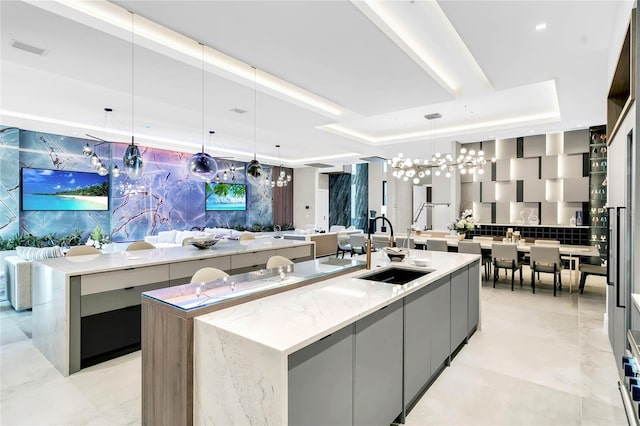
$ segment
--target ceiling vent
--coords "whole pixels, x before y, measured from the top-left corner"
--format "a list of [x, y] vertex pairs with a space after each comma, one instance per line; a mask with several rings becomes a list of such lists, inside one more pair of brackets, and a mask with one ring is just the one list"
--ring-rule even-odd
[[433, 114], [428, 114], [423, 117], [428, 120], [438, 119], [442, 117], [443, 116], [439, 113], [431, 113]]
[[243, 110], [239, 108], [233, 108], [229, 110], [229, 111], [239, 114], [243, 114], [247, 112], [246, 110]]
[[34, 46], [28, 44], [14, 39], [12, 39], [10, 45], [12, 47], [25, 51], [36, 54], [42, 56], [46, 55], [48, 52], [48, 50], [44, 49]]
[[359, 159], [361, 160], [373, 163], [379, 163], [386, 162], [387, 160], [387, 159], [382, 157], [376, 156], [371, 156], [367, 157], [363, 157]]
[[326, 168], [333, 167], [332, 165], [321, 163], [310, 163], [304, 165], [307, 166], [317, 168]]

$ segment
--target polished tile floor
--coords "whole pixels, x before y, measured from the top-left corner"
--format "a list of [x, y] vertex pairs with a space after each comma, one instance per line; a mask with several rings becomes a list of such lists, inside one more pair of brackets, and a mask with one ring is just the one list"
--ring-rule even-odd
[[[543, 284], [533, 296], [527, 285], [510, 292], [510, 280], [502, 279], [494, 290], [490, 282], [484, 282], [482, 296], [482, 330], [476, 333], [407, 417], [407, 425], [621, 425], [627, 423], [616, 386], [617, 379], [613, 356], [603, 329], [603, 315], [605, 307], [604, 282], [590, 277], [584, 295], [568, 294], [568, 288], [554, 298], [550, 286]], [[0, 425], [116, 425], [139, 424], [141, 410], [140, 351], [84, 370], [69, 377], [63, 377], [48, 363], [31, 342], [31, 312], [14, 312], [7, 302], [0, 302]]]

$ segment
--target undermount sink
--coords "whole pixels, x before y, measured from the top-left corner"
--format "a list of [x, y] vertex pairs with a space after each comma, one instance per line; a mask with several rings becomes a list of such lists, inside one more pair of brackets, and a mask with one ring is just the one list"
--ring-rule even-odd
[[414, 280], [433, 272], [429, 270], [420, 270], [422, 271], [392, 267], [387, 269], [358, 277], [360, 279], [362, 279], [399, 285], [403, 285]]

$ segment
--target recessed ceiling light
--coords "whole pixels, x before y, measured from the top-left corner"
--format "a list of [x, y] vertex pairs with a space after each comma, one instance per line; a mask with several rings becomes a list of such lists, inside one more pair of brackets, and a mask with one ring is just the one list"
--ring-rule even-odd
[[546, 23], [542, 22], [544, 23], [540, 23], [535, 26], [536, 31], [541, 31], [545, 29], [546, 29], [547, 26]]
[[12, 39], [10, 45], [12, 47], [25, 51], [36, 54], [42, 56], [46, 55], [48, 52], [48, 50], [37, 47], [14, 39]]
[[229, 110], [230, 111], [239, 114], [243, 114], [247, 112], [248, 111], [235, 107]]
[[430, 114], [424, 115], [424, 118], [428, 120], [431, 120], [440, 118], [443, 116], [439, 113], [434, 113]]

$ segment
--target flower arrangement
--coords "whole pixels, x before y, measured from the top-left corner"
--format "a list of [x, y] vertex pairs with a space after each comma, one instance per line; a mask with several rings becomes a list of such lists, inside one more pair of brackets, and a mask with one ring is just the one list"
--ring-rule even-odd
[[473, 217], [473, 213], [471, 209], [466, 209], [468, 210], [463, 211], [460, 218], [454, 220], [446, 227], [450, 230], [454, 230], [458, 233], [464, 233], [474, 230], [477, 225], [477, 221]]
[[101, 227], [98, 224], [94, 229], [85, 244], [88, 246], [92, 246], [98, 249], [100, 249], [104, 244], [108, 244], [110, 242], [108, 236], [103, 235]]

